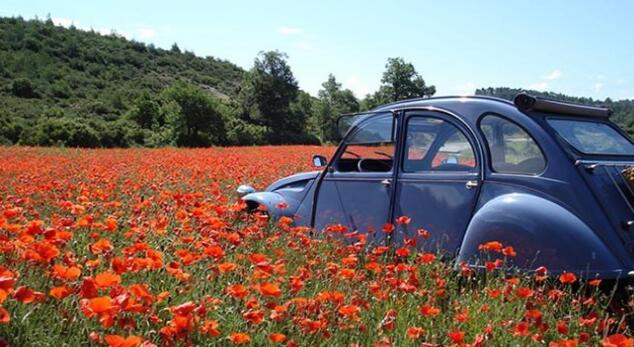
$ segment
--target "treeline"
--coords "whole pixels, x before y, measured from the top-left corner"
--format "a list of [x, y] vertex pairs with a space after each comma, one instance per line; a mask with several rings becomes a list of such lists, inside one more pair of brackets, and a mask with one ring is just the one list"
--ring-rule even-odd
[[175, 43], [169, 51], [126, 39], [115, 33], [103, 35], [96, 32], [56, 26], [51, 19], [26, 21], [20, 18], [0, 18], [0, 144], [85, 147], [174, 146], [249, 145], [260, 144], [325, 143], [339, 140], [335, 125], [337, 115], [365, 110], [390, 101], [435, 94], [435, 88], [427, 85], [411, 64], [400, 58], [390, 58], [387, 62], [381, 89], [360, 101], [330, 74], [316, 98], [300, 90], [284, 53], [276, 51], [262, 52], [255, 58], [253, 67], [248, 72], [228, 62], [211, 57], [197, 57], [192, 52], [182, 51]]
[[[26, 21], [20, 18], [0, 18], [0, 144], [84, 147], [176, 146], [195, 147], [223, 145], [300, 144], [332, 143], [339, 140], [336, 124], [337, 115], [368, 110], [388, 102], [418, 97], [430, 97], [436, 93], [434, 85], [427, 85], [413, 65], [400, 58], [388, 58], [378, 91], [358, 100], [350, 90], [343, 88], [333, 75], [328, 76], [317, 96], [313, 97], [300, 89], [284, 53], [276, 51], [261, 52], [254, 60], [253, 67], [247, 71], [229, 62], [212, 57], [199, 57], [175, 44], [168, 50], [124, 38], [114, 32], [108, 35], [55, 25], [51, 19]], [[559, 94], [530, 92], [552, 98], [592, 104], [605, 104], [615, 109], [614, 119], [630, 132], [634, 133], [634, 102], [574, 98]], [[510, 99], [521, 90], [508, 88], [486, 88], [475, 92]]]
[[627, 132], [632, 137], [634, 137], [634, 100], [623, 100], [615, 101], [609, 98], [602, 100], [584, 97], [575, 97], [553, 92], [545, 92], [533, 90], [527, 90], [514, 88], [500, 87], [494, 88], [491, 87], [487, 88], [480, 88], [475, 91], [475, 95], [482, 95], [493, 96], [509, 100], [513, 100], [516, 95], [521, 92], [526, 92], [532, 95], [538, 96], [551, 99], [581, 104], [610, 107], [614, 112], [610, 119], [615, 122]]

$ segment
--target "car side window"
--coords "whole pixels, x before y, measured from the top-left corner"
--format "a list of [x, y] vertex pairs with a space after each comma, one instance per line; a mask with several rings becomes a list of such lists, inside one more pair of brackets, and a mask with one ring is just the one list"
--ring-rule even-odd
[[544, 156], [541, 150], [533, 138], [525, 130], [515, 123], [502, 117], [494, 115], [487, 115], [480, 121], [480, 128], [485, 137], [491, 157], [491, 162], [492, 170], [499, 173], [522, 174], [534, 175], [540, 173], [545, 169], [546, 161]]
[[436, 172], [475, 171], [476, 163], [473, 148], [464, 133], [451, 123], [435, 117], [423, 117], [415, 116], [408, 121], [404, 163], [402, 168], [406, 172], [425, 172], [429, 171]]
[[348, 136], [344, 141], [344, 146], [343, 152], [336, 163], [335, 167], [338, 172], [391, 172], [393, 164], [393, 158], [395, 154], [395, 137], [396, 121], [391, 114], [377, 117], [361, 124], [358, 129]]

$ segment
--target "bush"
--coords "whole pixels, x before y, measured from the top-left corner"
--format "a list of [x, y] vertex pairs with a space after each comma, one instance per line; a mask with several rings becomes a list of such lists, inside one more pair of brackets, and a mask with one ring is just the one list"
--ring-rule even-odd
[[239, 119], [231, 119], [228, 124], [229, 129], [227, 135], [229, 143], [233, 145], [259, 145], [266, 144], [267, 131], [266, 127], [247, 123]]
[[19, 143], [26, 145], [49, 146], [82, 147], [100, 147], [100, 139], [95, 129], [77, 119], [64, 117], [62, 118], [45, 118], [41, 120], [33, 127], [23, 132]]
[[18, 78], [13, 81], [11, 85], [11, 93], [17, 97], [26, 98], [34, 98], [38, 97], [34, 87], [30, 80], [25, 78]]

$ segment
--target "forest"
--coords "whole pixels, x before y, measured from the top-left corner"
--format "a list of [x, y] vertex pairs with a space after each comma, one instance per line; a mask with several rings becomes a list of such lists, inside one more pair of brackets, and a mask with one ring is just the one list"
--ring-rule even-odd
[[[228, 61], [213, 57], [200, 57], [189, 51], [180, 49], [176, 43], [168, 50], [125, 38], [115, 32], [105, 35], [72, 27], [66, 28], [55, 25], [50, 18], [27, 20], [19, 18], [0, 18], [0, 145], [88, 147], [199, 147], [233, 145], [290, 144], [317, 144], [332, 143], [339, 140], [335, 127], [336, 118], [341, 114], [368, 110], [384, 103], [416, 97], [430, 97], [436, 93], [435, 86], [427, 84], [412, 64], [399, 57], [388, 58], [379, 90], [360, 99], [338, 82], [335, 76], [330, 74], [316, 97], [301, 90], [284, 53], [276, 50], [260, 52], [254, 59], [253, 65], [248, 71]], [[571, 97], [555, 93], [528, 91], [534, 94], [567, 101], [610, 106], [616, 111], [613, 117], [629, 134], [634, 134], [634, 100], [618, 101]], [[475, 94], [512, 98], [521, 89], [503, 88], [481, 88]]]

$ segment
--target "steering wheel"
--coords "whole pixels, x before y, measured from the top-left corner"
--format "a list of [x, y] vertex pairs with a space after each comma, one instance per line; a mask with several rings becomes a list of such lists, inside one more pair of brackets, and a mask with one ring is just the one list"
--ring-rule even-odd
[[379, 163], [383, 165], [389, 170], [391, 167], [392, 166], [380, 160], [369, 158], [361, 158], [357, 163], [357, 168], [359, 172], [374, 172], [372, 171], [367, 171], [363, 169], [363, 163], [366, 162], [370, 162]]

